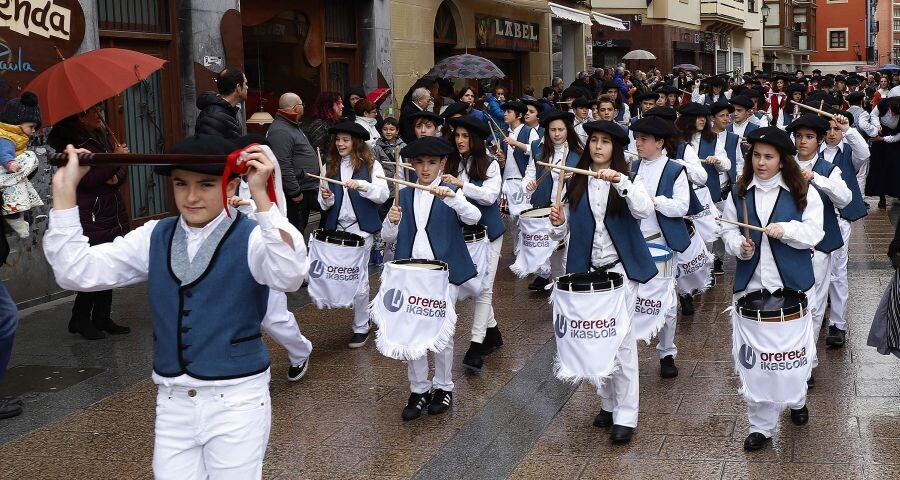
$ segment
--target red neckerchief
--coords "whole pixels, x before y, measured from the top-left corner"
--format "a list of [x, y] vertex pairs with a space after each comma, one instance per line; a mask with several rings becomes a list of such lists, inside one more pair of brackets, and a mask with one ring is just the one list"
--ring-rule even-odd
[[[245, 175], [249, 170], [246, 162], [238, 163], [238, 159], [250, 148], [259, 144], [252, 144], [241, 149], [234, 151], [228, 155], [222, 179], [222, 194], [223, 202], [227, 215], [231, 217], [228, 207], [228, 199], [227, 184], [231, 174], [233, 172], [239, 175]], [[277, 204], [273, 175], [267, 179], [267, 191], [270, 201]]]

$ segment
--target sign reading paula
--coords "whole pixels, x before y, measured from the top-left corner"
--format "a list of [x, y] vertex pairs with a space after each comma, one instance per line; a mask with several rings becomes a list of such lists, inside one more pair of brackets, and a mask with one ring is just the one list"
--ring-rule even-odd
[[477, 33], [476, 43], [479, 48], [522, 51], [539, 51], [539, 24], [523, 22], [505, 18], [475, 14]]

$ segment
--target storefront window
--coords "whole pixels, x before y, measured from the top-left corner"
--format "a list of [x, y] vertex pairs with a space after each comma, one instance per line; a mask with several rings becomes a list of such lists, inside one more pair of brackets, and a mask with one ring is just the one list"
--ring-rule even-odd
[[357, 44], [357, 30], [355, 12], [356, 8], [351, 1], [344, 0], [331, 0], [325, 3], [326, 38], [326, 42], [332, 43], [353, 44]]
[[97, 7], [99, 19], [99, 28], [105, 30], [111, 30], [156, 33], [170, 33], [169, 17], [168, 8], [169, 0], [97, 0]]

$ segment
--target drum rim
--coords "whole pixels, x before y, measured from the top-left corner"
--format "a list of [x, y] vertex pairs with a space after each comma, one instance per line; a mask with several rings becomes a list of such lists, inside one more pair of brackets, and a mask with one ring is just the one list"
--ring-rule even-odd
[[[365, 238], [350, 232], [335, 230], [331, 230], [323, 228], [320, 228], [313, 231], [313, 238], [322, 242], [334, 245], [356, 247], [360, 247], [365, 245]], [[341, 239], [337, 242], [330, 240], [339, 240], [335, 238], [331, 239], [324, 236], [332, 232], [339, 232], [357, 238]]]
[[[770, 293], [763, 289], [752, 290], [746, 293], [735, 301], [735, 309], [741, 317], [752, 320], [767, 318], [771, 318], [776, 315], [782, 316], [791, 315], [808, 311], [808, 297], [802, 292], [796, 290], [783, 288]], [[777, 310], [760, 310], [748, 309], [739, 305], [739, 302], [751, 294], [763, 292], [768, 293], [773, 295], [777, 292], [786, 292], [784, 291], [798, 293], [804, 296], [799, 304], [791, 307]]]
[[523, 216], [527, 218], [544, 218], [544, 216], [531, 216], [525, 215], [526, 213], [537, 210], [547, 210], [547, 215], [548, 217], [552, 209], [552, 207], [547, 206], [545, 207], [533, 207], [522, 211], [519, 215], [520, 217]]
[[[603, 272], [611, 278], [600, 282], [595, 281], [588, 285], [576, 285], [580, 288], [571, 288], [576, 284], [570, 283], [564, 283], [570, 288], [564, 288], [561, 283], [563, 280], [576, 275], [583, 275], [597, 272], [577, 272], [558, 277], [554, 282], [554, 288], [569, 292], [576, 292], [581, 293], [588, 292], [597, 293], [613, 291], [618, 289], [624, 286], [624, 275], [617, 272]], [[597, 287], [592, 286], [597, 283], [602, 284]]]
[[[471, 243], [476, 242], [482, 240], [487, 237], [487, 229], [484, 225], [478, 224], [473, 225], [464, 225], [462, 229], [464, 239], [466, 243]], [[466, 228], [471, 228], [477, 230], [473, 232], [466, 232]]]
[[449, 268], [448, 264], [440, 260], [418, 259], [414, 259], [410, 259], [394, 260], [387, 263], [395, 265], [400, 266], [408, 265], [414, 263], [421, 263], [433, 265], [437, 265], [443, 268], [439, 270], [448, 270]]

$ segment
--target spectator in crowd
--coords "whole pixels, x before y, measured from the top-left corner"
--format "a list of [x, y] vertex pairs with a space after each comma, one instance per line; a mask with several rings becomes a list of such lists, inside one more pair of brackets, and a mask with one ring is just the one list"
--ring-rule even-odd
[[208, 91], [202, 93], [198, 98], [196, 104], [200, 112], [195, 127], [195, 133], [220, 136], [231, 139], [241, 137], [243, 129], [238, 118], [239, 104], [245, 101], [249, 90], [246, 77], [242, 71], [232, 67], [228, 67], [217, 75], [216, 82], [218, 92]]

